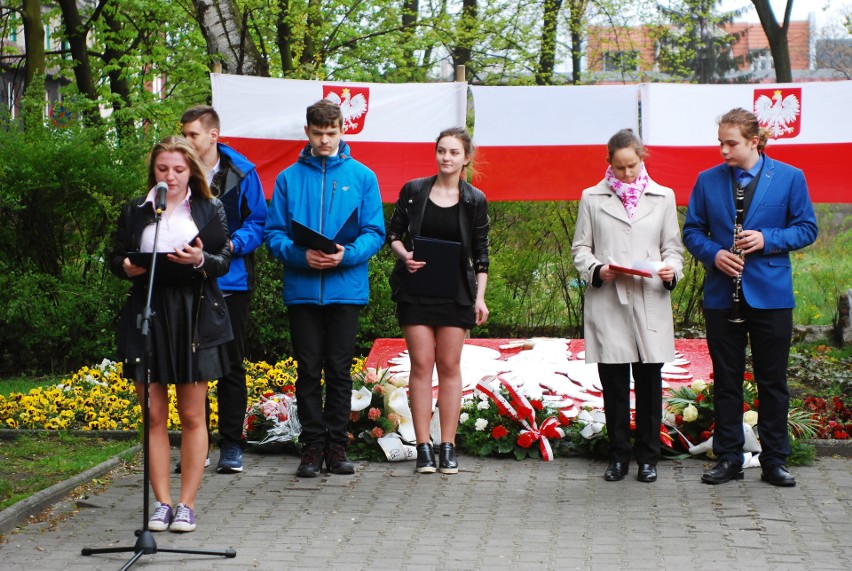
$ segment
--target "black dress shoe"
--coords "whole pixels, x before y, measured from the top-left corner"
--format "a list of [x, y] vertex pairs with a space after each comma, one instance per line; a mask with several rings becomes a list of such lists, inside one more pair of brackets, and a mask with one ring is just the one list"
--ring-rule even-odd
[[778, 464], [765, 469], [761, 476], [762, 480], [775, 486], [786, 487], [792, 487], [796, 485], [796, 482], [794, 478], [783, 464]]
[[604, 475], [604, 479], [611, 482], [623, 480], [627, 473], [628, 469], [628, 463], [617, 461], [611, 461]]
[[657, 473], [656, 466], [649, 464], [640, 464], [638, 469], [637, 480], [641, 482], [647, 483], [651, 483], [657, 481]]
[[355, 471], [354, 464], [347, 458], [345, 446], [338, 444], [330, 444], [325, 452], [325, 461], [328, 471], [333, 474], [344, 475], [353, 475]]
[[702, 482], [713, 485], [720, 484], [733, 480], [740, 480], [744, 477], [741, 465], [728, 460], [724, 460], [719, 462], [711, 469], [702, 475]]
[[448, 442], [440, 443], [439, 452], [439, 465], [438, 469], [440, 473], [447, 474], [454, 474], [458, 473], [458, 464], [455, 451], [454, 444]]
[[304, 447], [302, 454], [301, 461], [295, 474], [300, 477], [317, 477], [320, 473], [324, 459], [324, 452], [322, 448], [316, 445], [313, 445]]
[[436, 473], [436, 465], [434, 453], [432, 445], [429, 443], [423, 443], [416, 446], [417, 453], [416, 468], [416, 473]]

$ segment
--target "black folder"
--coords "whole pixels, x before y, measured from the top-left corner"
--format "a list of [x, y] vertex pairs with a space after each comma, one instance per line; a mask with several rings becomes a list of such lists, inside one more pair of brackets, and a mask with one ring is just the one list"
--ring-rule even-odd
[[415, 236], [413, 240], [414, 249], [413, 254], [414, 259], [418, 261], [425, 261], [426, 265], [409, 276], [408, 291], [411, 295], [454, 299], [457, 293], [458, 279], [460, 268], [460, 257], [461, 243], [457, 242], [426, 237]]
[[327, 254], [333, 254], [337, 252], [336, 244], [347, 245], [356, 239], [360, 233], [360, 228], [358, 222], [358, 213], [356, 208], [350, 214], [345, 222], [332, 238], [330, 238], [319, 232], [294, 219], [291, 220], [293, 242], [298, 246], [321, 251]]
[[[168, 259], [167, 255], [175, 252], [170, 251], [158, 251], [157, 255], [155, 283], [188, 283], [196, 273], [192, 264], [182, 264], [174, 262]], [[208, 252], [218, 252], [228, 239], [218, 216], [214, 216], [188, 243], [194, 246], [197, 238], [201, 239], [204, 250]], [[152, 252], [128, 252], [127, 256], [132, 264], [150, 270], [152, 262]]]

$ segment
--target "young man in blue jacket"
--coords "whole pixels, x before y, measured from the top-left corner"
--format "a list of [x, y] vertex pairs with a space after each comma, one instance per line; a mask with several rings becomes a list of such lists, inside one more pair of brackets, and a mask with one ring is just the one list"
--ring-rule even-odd
[[[294, 353], [298, 365], [296, 387], [297, 408], [301, 426], [302, 459], [296, 474], [301, 477], [316, 477], [325, 463], [329, 472], [336, 474], [354, 474], [354, 466], [346, 454], [352, 385], [350, 373], [359, 323], [359, 312], [369, 299], [368, 261], [381, 247], [385, 238], [384, 218], [377, 179], [372, 171], [351, 157], [348, 145], [342, 141], [343, 117], [340, 108], [329, 100], [322, 100], [308, 107], [305, 131], [309, 141], [295, 163], [277, 176], [264, 236], [267, 248], [284, 265], [283, 300], [287, 307]], [[293, 227], [294, 220], [329, 238], [338, 237], [334, 253], [325, 253], [294, 238]], [[325, 402], [320, 380], [325, 373]]]
[[212, 193], [221, 200], [225, 208], [230, 235], [231, 263], [228, 273], [218, 279], [218, 286], [224, 293], [235, 339], [222, 346], [227, 355], [228, 373], [218, 380], [217, 389], [219, 409], [220, 456], [216, 470], [221, 473], [241, 472], [243, 468], [242, 453], [242, 433], [247, 401], [246, 375], [244, 366], [246, 333], [255, 275], [254, 252], [262, 243], [264, 225], [267, 217], [267, 204], [255, 166], [242, 155], [218, 140], [220, 125], [218, 113], [211, 106], [196, 106], [187, 110], [181, 118], [182, 132], [198, 153], [207, 170], [207, 177]]
[[707, 341], [714, 371], [715, 427], [712, 446], [719, 462], [701, 477], [706, 484], [719, 484], [743, 478], [743, 384], [746, 360], [746, 346], [750, 344], [759, 400], [758, 431], [762, 448], [759, 458], [763, 481], [775, 486], [792, 487], [796, 482], [785, 466], [790, 450], [787, 425], [789, 398], [786, 375], [792, 332], [792, 315], [795, 304], [789, 253], [813, 243], [817, 236], [817, 226], [803, 171], [764, 155], [767, 133], [761, 129], [754, 114], [744, 109], [733, 109], [719, 119], [718, 136], [723, 163], [699, 174], [691, 195], [683, 231], [684, 243], [693, 256], [707, 267], [703, 303]]

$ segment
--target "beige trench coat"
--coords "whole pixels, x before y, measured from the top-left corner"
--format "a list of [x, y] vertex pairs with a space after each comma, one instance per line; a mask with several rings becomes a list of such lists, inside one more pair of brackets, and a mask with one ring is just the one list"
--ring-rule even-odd
[[632, 224], [621, 201], [605, 181], [582, 192], [572, 249], [576, 268], [588, 285], [585, 293], [584, 314], [585, 359], [587, 363], [629, 363], [633, 362], [658, 363], [674, 360], [674, 331], [670, 294], [659, 277], [619, 276], [597, 288], [591, 285], [595, 266], [611, 263], [629, 267], [637, 261], [662, 261], [675, 270], [678, 280], [683, 277], [683, 250], [674, 194], [671, 189], [650, 182], [639, 199]]

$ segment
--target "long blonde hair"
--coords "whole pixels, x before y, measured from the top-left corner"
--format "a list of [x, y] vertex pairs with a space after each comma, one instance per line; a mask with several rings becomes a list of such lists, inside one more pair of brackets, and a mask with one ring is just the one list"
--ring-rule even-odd
[[183, 154], [190, 171], [190, 177], [188, 185], [193, 196], [209, 199], [213, 197], [208, 185], [204, 168], [198, 155], [191, 143], [185, 137], [172, 135], [164, 138], [153, 147], [149, 157], [148, 180], [148, 187], [151, 188], [157, 184], [155, 173], [155, 163], [158, 156], [165, 152], [177, 152]]

